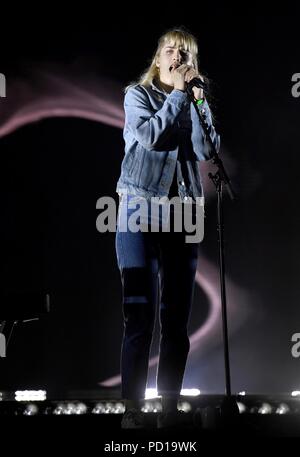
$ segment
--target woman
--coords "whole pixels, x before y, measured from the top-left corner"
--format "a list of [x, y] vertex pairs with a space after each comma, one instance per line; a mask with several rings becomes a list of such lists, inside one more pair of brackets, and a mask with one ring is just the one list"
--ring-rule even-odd
[[[116, 239], [116, 252], [122, 281], [124, 328], [121, 358], [122, 396], [127, 407], [121, 423], [123, 428], [140, 428], [144, 426], [144, 417], [140, 410], [146, 387], [149, 355], [157, 302], [159, 303], [161, 336], [157, 377], [157, 390], [162, 399], [162, 413], [158, 419], [158, 427], [170, 426], [176, 423], [180, 415], [177, 409], [177, 401], [180, 394], [189, 347], [187, 328], [193, 295], [194, 281], [197, 264], [198, 243], [186, 242], [185, 231], [175, 230], [172, 209], [169, 217], [170, 231], [161, 231], [162, 218], [159, 219], [159, 230], [141, 230], [131, 229], [126, 225], [138, 203], [141, 207], [146, 201], [148, 209], [154, 197], [178, 197], [183, 205], [186, 200], [194, 202], [204, 199], [198, 161], [210, 159], [210, 147], [206, 140], [195, 109], [187, 93], [187, 85], [194, 77], [201, 77], [198, 70], [198, 51], [196, 39], [187, 31], [180, 29], [171, 29], [160, 38], [151, 64], [138, 82], [129, 86], [124, 99], [125, 119], [124, 133], [125, 153], [117, 186], [117, 191], [121, 197], [120, 201]], [[209, 128], [212, 141], [219, 149], [219, 139], [212, 125], [211, 114], [201, 88], [193, 87], [193, 95]], [[154, 220], [150, 211], [147, 215], [146, 226]], [[124, 222], [128, 230], [120, 229]]]

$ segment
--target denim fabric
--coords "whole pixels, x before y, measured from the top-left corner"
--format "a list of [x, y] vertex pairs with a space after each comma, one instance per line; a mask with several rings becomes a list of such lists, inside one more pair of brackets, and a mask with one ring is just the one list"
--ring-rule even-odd
[[[179, 90], [174, 90], [169, 94], [162, 91], [153, 83], [148, 87], [137, 85], [130, 87], [124, 98], [125, 122], [124, 128], [125, 152], [121, 167], [121, 174], [117, 184], [117, 191], [120, 195], [125, 190], [132, 194], [139, 195], [146, 198], [167, 196], [176, 170], [179, 194], [181, 198], [188, 197], [194, 198], [203, 196], [203, 192], [199, 167], [199, 161], [210, 159], [210, 148], [205, 139], [204, 134], [194, 107], [190, 102], [186, 93]], [[212, 124], [210, 109], [206, 101], [198, 108], [206, 119], [210, 132], [211, 138], [218, 152], [220, 144], [219, 138]]]
[[[124, 99], [125, 119], [124, 131], [125, 153], [121, 167], [121, 174], [117, 184], [117, 191], [122, 197], [119, 208], [116, 238], [116, 253], [122, 281], [122, 299], [124, 322], [124, 331], [121, 356], [122, 396], [126, 399], [144, 398], [147, 379], [148, 362], [156, 309], [158, 304], [161, 330], [159, 361], [157, 376], [157, 387], [159, 395], [176, 397], [180, 394], [189, 347], [187, 328], [193, 296], [195, 274], [197, 266], [198, 243], [186, 242], [186, 231], [175, 232], [172, 222], [170, 232], [122, 230], [122, 226], [136, 210], [135, 203], [141, 203], [155, 197], [168, 197], [173, 179], [172, 193], [177, 194], [176, 185], [181, 201], [203, 201], [203, 192], [199, 167], [199, 161], [210, 159], [210, 149], [203, 132], [195, 108], [190, 102], [186, 93], [175, 89], [169, 95], [158, 88], [154, 82], [150, 86], [133, 85], [127, 92]], [[211, 138], [218, 152], [220, 143], [219, 138], [213, 126], [209, 107], [206, 101], [198, 108], [206, 119]], [[152, 224], [156, 217], [152, 214], [144, 223]], [[164, 222], [164, 216], [158, 216], [159, 229]], [[123, 204], [125, 194], [130, 196], [128, 203]]]
[[[157, 374], [157, 387], [159, 395], [178, 397], [181, 389], [189, 348], [189, 341], [187, 328], [193, 296], [194, 281], [197, 265], [198, 243], [185, 243], [185, 232], [156, 233], [139, 231], [135, 233], [120, 231], [118, 225], [116, 235], [116, 253], [122, 281], [122, 301], [124, 321], [124, 330], [121, 357], [122, 397], [126, 399], [144, 398], [147, 380], [148, 362], [157, 305], [159, 303], [159, 313], [161, 332], [159, 358], [159, 364]], [[119, 206], [119, 220], [128, 218], [136, 210], [128, 204]], [[134, 203], [135, 196], [129, 196], [128, 202]]]

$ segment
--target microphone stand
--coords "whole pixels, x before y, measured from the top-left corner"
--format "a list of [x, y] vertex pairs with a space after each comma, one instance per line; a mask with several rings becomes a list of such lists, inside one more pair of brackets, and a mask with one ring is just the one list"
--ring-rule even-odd
[[232, 202], [236, 197], [231, 185], [230, 180], [227, 174], [222, 161], [220, 158], [212, 141], [204, 110], [199, 109], [193, 94], [192, 87], [195, 86], [205, 89], [207, 85], [198, 78], [188, 84], [187, 91], [189, 97], [195, 109], [207, 141], [210, 145], [212, 162], [216, 165], [217, 170], [214, 174], [210, 173], [208, 175], [214, 184], [217, 192], [217, 224], [219, 251], [219, 269], [220, 279], [221, 301], [222, 318], [223, 340], [224, 352], [225, 374], [225, 396], [221, 406], [221, 414], [225, 417], [236, 417], [239, 413], [239, 409], [235, 400], [232, 396], [231, 387], [228, 335], [227, 314], [225, 275], [224, 231], [224, 223], [222, 201], [222, 191], [224, 185]]

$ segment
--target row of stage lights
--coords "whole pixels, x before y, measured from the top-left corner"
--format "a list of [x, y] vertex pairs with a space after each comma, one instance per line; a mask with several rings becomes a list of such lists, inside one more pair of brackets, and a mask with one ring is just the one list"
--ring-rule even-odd
[[[125, 410], [125, 405], [121, 402], [98, 402], [93, 407], [89, 406], [82, 402], [62, 402], [50, 407], [43, 409], [43, 414], [65, 415], [104, 414], [123, 414]], [[265, 402], [260, 405], [248, 407], [243, 403], [237, 402], [241, 414], [245, 413], [262, 414], [279, 414], [279, 415], [291, 413], [293, 412], [285, 402], [275, 406]], [[41, 407], [34, 403], [25, 404], [21, 414], [29, 416], [40, 414]], [[146, 413], [157, 413], [161, 412], [161, 406], [160, 402], [154, 402], [146, 401], [142, 411]], [[192, 404], [187, 401], [185, 402], [179, 402], [179, 409], [186, 412], [192, 411]]]
[[[28, 390], [26, 391], [15, 391], [15, 401], [19, 402], [19, 406], [14, 409], [14, 414], [30, 416], [39, 415], [81, 415], [90, 414], [94, 415], [101, 414], [123, 414], [125, 409], [123, 401], [97, 401], [85, 403], [81, 401], [65, 401], [57, 402], [53, 401], [47, 402], [47, 405], [40, 403], [47, 400], [47, 396], [46, 391], [41, 390], [37, 391]], [[298, 400], [296, 407], [288, 401], [286, 402], [272, 402], [252, 400], [247, 396], [245, 392], [239, 392], [237, 402], [240, 413], [267, 414], [276, 414], [280, 415], [292, 413], [300, 413], [300, 407], [298, 407]], [[147, 389], [145, 397], [145, 402], [142, 411], [146, 413], [159, 413], [161, 410], [161, 403], [158, 397], [155, 389]], [[195, 407], [193, 399], [187, 400], [181, 399], [178, 403], [178, 408], [186, 412], [191, 412]], [[200, 391], [196, 389], [186, 389], [181, 392], [181, 396], [200, 397]], [[291, 393], [291, 397], [296, 397], [300, 396], [300, 391], [295, 391]], [[6, 402], [4, 400], [2, 404], [3, 408]], [[4, 399], [0, 396], [0, 401]]]

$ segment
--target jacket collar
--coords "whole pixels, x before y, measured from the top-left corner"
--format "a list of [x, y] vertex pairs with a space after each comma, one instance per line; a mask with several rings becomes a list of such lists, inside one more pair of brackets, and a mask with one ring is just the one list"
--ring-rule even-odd
[[159, 93], [164, 95], [167, 96], [169, 95], [169, 93], [165, 91], [160, 87], [159, 86], [156, 81], [155, 78], [151, 83], [151, 88], [155, 91], [159, 92]]

